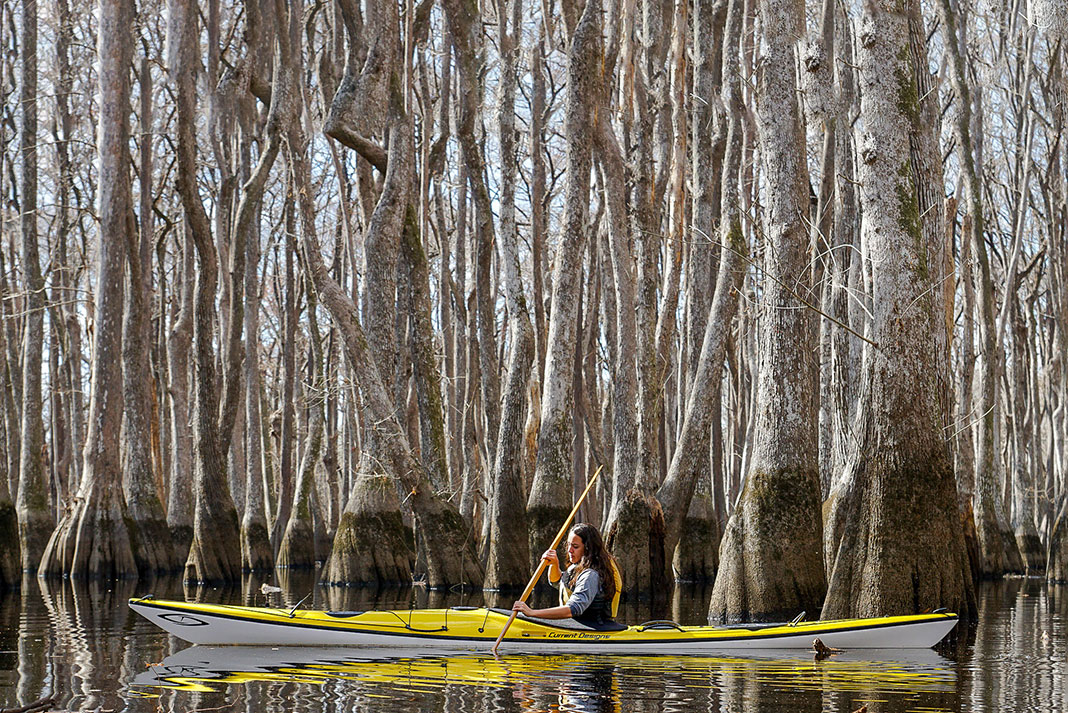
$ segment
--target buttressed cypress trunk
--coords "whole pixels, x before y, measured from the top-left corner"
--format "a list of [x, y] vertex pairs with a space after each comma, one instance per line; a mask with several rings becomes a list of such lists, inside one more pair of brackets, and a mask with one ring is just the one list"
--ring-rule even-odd
[[[355, 371], [369, 411], [373, 438], [377, 448], [374, 454], [402, 488], [412, 508], [420, 550], [426, 554], [426, 584], [433, 589], [459, 584], [481, 587], [483, 575], [467, 525], [453, 505], [439, 496], [427, 468], [414, 454], [405, 430], [401, 426], [394, 396], [388, 390], [382, 375], [394, 362], [383, 362], [361, 325], [354, 302], [328, 273], [319, 250], [310, 189], [310, 172], [306, 156], [307, 142], [297, 112], [290, 118], [286, 135], [288, 155], [300, 208], [302, 248], [316, 290], [333, 317], [343, 339], [350, 364]], [[411, 122], [405, 111], [401, 82], [401, 66], [398, 60], [388, 74], [389, 158], [382, 194], [371, 221], [367, 240], [369, 253], [372, 239], [398, 246], [405, 235], [418, 240], [418, 224], [409, 197], [414, 154]], [[373, 513], [358, 509], [369, 504], [361, 492], [354, 493], [342, 518], [325, 578], [329, 582], [341, 583], [369, 575], [360, 571], [361, 551], [385, 544], [403, 553], [403, 532], [373, 531], [362, 526], [374, 521]], [[393, 52], [399, 49], [397, 17], [391, 5], [381, 35], [393, 38]], [[384, 315], [369, 312], [368, 318], [386, 319]]]
[[568, 140], [567, 159], [567, 181], [563, 227], [554, 270], [546, 363], [543, 385], [541, 420], [534, 477], [527, 503], [531, 554], [541, 553], [571, 510], [573, 462], [573, 389], [572, 372], [578, 302], [590, 191], [591, 149], [586, 136], [592, 121], [591, 102], [597, 83], [601, 53], [600, 0], [588, 0], [572, 35], [568, 63], [568, 93], [565, 122], [565, 134]]
[[92, 366], [92, 381], [82, 482], [74, 508], [67, 512], [50, 539], [41, 560], [40, 574], [56, 576], [117, 578], [137, 575], [127, 525], [120, 478], [119, 440], [122, 415], [121, 355], [125, 249], [133, 228], [129, 146], [130, 66], [133, 40], [129, 29], [134, 17], [130, 0], [100, 0], [98, 45], [101, 110], [99, 119], [97, 152], [102, 179], [99, 190], [100, 217], [97, 290], [95, 297], [96, 324]]
[[35, 572], [54, 524], [50, 504], [44, 457], [44, 427], [42, 417], [42, 363], [44, 328], [44, 280], [41, 273], [38, 243], [37, 180], [37, 4], [35, 0], [23, 0], [21, 4], [21, 32], [19, 40], [21, 57], [20, 93], [21, 123], [19, 150], [22, 159], [19, 180], [21, 255], [26, 316], [22, 344], [22, 402], [20, 430], [21, 440], [18, 486], [16, 497], [22, 570]]
[[765, 221], [766, 242], [759, 338], [760, 366], [757, 377], [753, 455], [740, 501], [731, 514], [720, 546], [720, 567], [709, 606], [710, 621], [770, 620], [818, 609], [825, 591], [822, 540], [821, 496], [817, 462], [815, 339], [815, 313], [804, 304], [812, 299], [807, 225], [808, 189], [804, 127], [797, 98], [796, 43], [803, 35], [803, 7], [792, 0], [762, 0], [759, 5], [767, 52], [758, 65], [757, 115], [768, 193]]
[[489, 511], [489, 527], [486, 542], [486, 569], [484, 589], [521, 588], [528, 578], [529, 558], [527, 523], [524, 500], [522, 451], [527, 404], [526, 393], [535, 354], [534, 333], [521, 284], [516, 220], [515, 189], [517, 166], [515, 151], [515, 108], [517, 40], [521, 31], [522, 0], [510, 0], [511, 32], [507, 15], [502, 13], [499, 30], [499, 44], [502, 55], [502, 92], [498, 111], [502, 166], [501, 211], [501, 249], [510, 326], [513, 347], [508, 364], [493, 467]]
[[151, 183], [153, 173], [152, 128], [153, 118], [151, 69], [147, 60], [143, 58], [140, 69], [140, 105], [141, 133], [139, 170], [141, 201], [138, 230], [128, 233], [126, 246], [127, 284], [124, 308], [122, 345], [124, 417], [121, 448], [123, 489], [130, 524], [134, 556], [140, 573], [172, 572], [177, 570], [181, 563], [167, 526], [163, 497], [163, 480], [159, 462], [153, 457], [152, 444], [156, 441], [158, 421], [155, 417], [155, 398], [150, 360], [151, 348], [151, 249], [153, 228]]
[[916, 163], [909, 160], [913, 148], [931, 144], [911, 134], [934, 129], [921, 123], [922, 111], [915, 70], [926, 72], [926, 58], [910, 54], [910, 19], [918, 16], [918, 2], [866, 4], [859, 28], [857, 45], [863, 129], [856, 135], [859, 150], [858, 179], [863, 216], [862, 233], [874, 269], [872, 273], [872, 350], [860, 388], [868, 390], [870, 403], [856, 454], [851, 492], [837, 500], [831, 518], [842, 517], [841, 539], [834, 556], [823, 617], [895, 615], [941, 606], [961, 611], [971, 606], [970, 579], [957, 508], [956, 488], [946, 427], [946, 331], [941, 290], [943, 246], [931, 241], [920, 206], [927, 189], [922, 155]]
[[[717, 399], [729, 332], [738, 304], [738, 293], [744, 273], [744, 258], [748, 250], [741, 224], [738, 181], [741, 162], [741, 116], [744, 110], [740, 90], [741, 81], [737, 51], [742, 21], [742, 1], [734, 0], [728, 6], [723, 36], [722, 97], [726, 110], [726, 131], [720, 190], [720, 222], [715, 253], [718, 257], [718, 267], [713, 295], [678, 442], [666, 478], [656, 494], [665, 511], [665, 550], [670, 553], [685, 540], [692, 540], [695, 533], [686, 532], [691, 516], [712, 505], [711, 498], [694, 496], [698, 481], [707, 462], [712, 419], [718, 417]], [[706, 523], [703, 540], [718, 550], [718, 523], [705, 517], [696, 521]], [[692, 566], [676, 568], [684, 577], [699, 578], [709, 572], [707, 566], [696, 572]], [[700, 561], [691, 556], [678, 563]], [[712, 567], [719, 565], [713, 552]], [[680, 552], [674, 552], [673, 561], [680, 558]]]
[[[397, 17], [389, 3], [370, 3], [366, 31], [361, 34], [355, 23], [355, 4], [345, 0], [340, 5], [344, 17], [349, 51], [344, 76], [332, 101], [324, 131], [361, 154], [383, 174], [381, 195], [373, 210], [365, 239], [366, 268], [362, 299], [368, 351], [381, 369], [379, 375], [392, 402], [392, 370], [397, 358], [395, 326], [397, 259], [406, 201], [411, 142], [406, 121], [388, 112], [389, 84], [400, 62]], [[380, 576], [385, 582], [411, 582], [414, 560], [412, 532], [402, 521], [399, 496], [383, 497], [387, 483], [397, 489], [397, 480], [380, 458], [382, 434], [369, 423], [353, 490], [342, 514], [324, 578], [329, 583], [369, 582]], [[336, 304], [324, 293], [324, 279], [314, 275], [318, 249], [311, 233], [302, 237], [316, 289], [337, 322], [337, 310], [357, 310], [347, 295]], [[389, 158], [375, 140], [388, 137]], [[362, 63], [355, 49], [365, 44], [366, 60]], [[396, 419], [397, 404], [390, 403], [389, 412]], [[374, 161], [368, 146], [382, 154]]]
[[193, 322], [194, 402], [194, 451], [193, 484], [194, 506], [193, 536], [185, 568], [185, 580], [201, 582], [233, 581], [240, 576], [240, 541], [237, 515], [229, 492], [226, 455], [217, 421], [219, 402], [215, 363], [215, 303], [219, 269], [211, 227], [196, 184], [197, 158], [195, 133], [196, 111], [195, 73], [198, 24], [195, 5], [188, 0], [172, 0], [168, 15], [169, 67], [177, 88], [177, 185], [197, 260]]

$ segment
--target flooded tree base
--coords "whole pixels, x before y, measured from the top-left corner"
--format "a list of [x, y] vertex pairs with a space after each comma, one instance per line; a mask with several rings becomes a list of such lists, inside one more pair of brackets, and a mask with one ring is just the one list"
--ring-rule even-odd
[[46, 576], [77, 578], [122, 579], [136, 577], [138, 573], [132, 550], [128, 528], [116, 495], [105, 496], [105, 501], [100, 503], [92, 495], [80, 502], [77, 508], [69, 513], [56, 529], [46, 548], [41, 561], [40, 574]]
[[288, 523], [280, 545], [277, 559], [275, 564], [276, 568], [310, 568], [315, 566], [315, 533], [310, 523], [295, 516]]
[[249, 524], [243, 524], [240, 537], [241, 545], [242, 572], [268, 571], [273, 569], [272, 550], [265, 522], [256, 522]]
[[675, 581], [688, 583], [709, 584], [714, 581], [719, 565], [720, 528], [711, 507], [711, 497], [701, 494], [695, 494], [688, 514], [684, 521], [679, 542], [675, 549], [672, 561], [672, 569]]
[[1036, 531], [1017, 533], [1015, 539], [1027, 573], [1029, 574], [1044, 573], [1046, 566], [1047, 552]]
[[635, 490], [628, 493], [605, 537], [606, 546], [616, 560], [623, 582], [623, 591], [627, 594], [658, 597], [669, 591], [664, 548], [665, 525], [664, 514], [659, 502], [654, 498]]
[[386, 476], [364, 475], [357, 479], [347, 510], [342, 514], [323, 579], [324, 583], [335, 585], [364, 585], [399, 586], [411, 584], [415, 560], [413, 531], [404, 524], [393, 478]]
[[426, 553], [426, 566], [425, 579], [427, 587], [433, 589], [444, 589], [459, 585], [465, 588], [481, 589], [483, 582], [484, 574], [478, 558], [471, 528], [456, 509], [451, 507], [435, 495], [417, 493], [413, 500], [417, 548]]
[[218, 514], [205, 513], [197, 518], [194, 528], [194, 534], [185, 568], [185, 581], [206, 584], [238, 581], [241, 572], [240, 541], [236, 512], [232, 507]]
[[[9, 588], [14, 589], [20, 587], [22, 576], [18, 548], [13, 546], [0, 548], [0, 590]], [[18, 543], [17, 520], [15, 509], [12, 503], [3, 501], [0, 505], [0, 542]]]
[[182, 562], [175, 553], [175, 549], [169, 536], [170, 532], [164, 519], [160, 518], [135, 520], [128, 521], [132, 549], [135, 561], [141, 576], [177, 572], [182, 569]]
[[756, 471], [749, 474], [740, 502], [729, 518], [720, 549], [721, 561], [709, 608], [709, 621], [723, 623], [789, 620], [802, 611], [814, 613], [820, 610], [826, 590], [821, 533], [820, 481], [814, 472], [782, 470], [772, 473]]

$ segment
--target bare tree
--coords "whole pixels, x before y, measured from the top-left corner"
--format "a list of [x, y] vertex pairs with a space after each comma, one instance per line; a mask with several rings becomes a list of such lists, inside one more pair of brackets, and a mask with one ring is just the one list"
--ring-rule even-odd
[[[177, 184], [190, 237], [196, 250], [197, 260], [193, 321], [194, 403], [194, 454], [193, 483], [194, 505], [193, 535], [185, 570], [186, 580], [202, 582], [234, 581], [240, 572], [240, 543], [237, 517], [227, 482], [226, 451], [222, 446], [229, 441], [229, 434], [223, 435], [219, 420], [220, 408], [214, 346], [216, 289], [218, 282], [218, 255], [213, 241], [212, 230], [197, 187], [196, 106], [196, 74], [197, 22], [195, 8], [189, 0], [171, 0], [167, 31], [170, 44], [169, 68], [177, 90]], [[227, 387], [224, 410], [231, 402]]]
[[23, 273], [25, 324], [22, 343], [22, 392], [20, 461], [16, 508], [19, 518], [19, 537], [23, 571], [35, 572], [51, 531], [55, 524], [49, 501], [44, 458], [44, 426], [42, 418], [42, 365], [45, 305], [44, 279], [41, 273], [38, 245], [37, 158], [37, 24], [38, 4], [36, 0], [22, 0], [20, 46], [21, 60], [20, 87], [21, 127], [19, 145], [21, 168], [19, 177], [20, 195], [21, 263]]
[[802, 34], [803, 14], [798, 3], [766, 0], [759, 5], [767, 50], [758, 70], [757, 114], [767, 185], [766, 234], [759, 347], [763, 355], [757, 377], [753, 453], [740, 502], [730, 515], [720, 548], [720, 567], [710, 605], [710, 619], [725, 621], [774, 619], [799, 610], [813, 610], [821, 604], [825, 590], [816, 433], [816, 389], [813, 356], [816, 320], [807, 303], [811, 298], [808, 233], [804, 220], [808, 186], [804, 144], [805, 130], [796, 93], [797, 83], [795, 41]]
[[945, 429], [948, 418], [946, 333], [942, 291], [944, 232], [928, 229], [926, 220], [941, 220], [941, 210], [921, 212], [921, 206], [930, 200], [933, 125], [929, 122], [931, 97], [919, 89], [929, 79], [918, 4], [869, 3], [862, 15], [857, 44], [863, 129], [858, 138], [859, 153], [858, 178], [863, 215], [862, 230], [870, 261], [879, 268], [872, 271], [873, 343], [861, 388], [869, 390], [870, 405], [855, 458], [844, 477], [850, 490], [835, 501], [830, 520], [841, 519], [841, 538], [834, 557], [823, 617], [859, 616], [937, 606], [965, 612], [973, 605], [969, 573], [957, 511], [956, 487]]
[[572, 499], [573, 417], [572, 409], [573, 389], [572, 372], [583, 249], [586, 237], [590, 190], [591, 146], [580, 139], [590, 125], [601, 56], [601, 0], [588, 0], [572, 34], [568, 56], [568, 95], [564, 133], [570, 138], [567, 154], [567, 183], [561, 241], [553, 274], [552, 296], [535, 473], [527, 503], [530, 551], [535, 554], [548, 543], [569, 512]]
[[122, 416], [122, 395], [121, 354], [125, 256], [129, 242], [136, 241], [133, 217], [129, 148], [130, 73], [133, 39], [129, 29], [133, 19], [133, 5], [127, 0], [100, 0], [97, 53], [100, 59], [99, 84], [101, 99], [97, 152], [101, 172], [110, 178], [100, 186], [100, 217], [98, 255], [98, 284], [95, 296], [95, 336], [92, 365], [92, 384], [82, 481], [74, 507], [67, 511], [52, 535], [41, 558], [40, 574], [55, 576], [118, 578], [138, 573], [126, 524], [126, 507], [122, 496], [119, 440]]

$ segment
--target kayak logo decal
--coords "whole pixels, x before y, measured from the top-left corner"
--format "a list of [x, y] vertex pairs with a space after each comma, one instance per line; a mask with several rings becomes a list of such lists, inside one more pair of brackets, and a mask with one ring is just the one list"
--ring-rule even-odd
[[180, 626], [201, 626], [208, 625], [208, 622], [189, 615], [177, 613], [158, 614], [158, 618]]

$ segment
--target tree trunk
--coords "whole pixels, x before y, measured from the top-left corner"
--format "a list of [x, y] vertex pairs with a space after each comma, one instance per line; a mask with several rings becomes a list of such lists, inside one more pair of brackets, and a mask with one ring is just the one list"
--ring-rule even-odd
[[[7, 472], [0, 472], [0, 591], [19, 588], [22, 580], [18, 522], [14, 504], [10, 495]], [[2, 468], [6, 471], [6, 464], [0, 464]]]
[[[972, 118], [972, 99], [963, 57], [958, 44], [958, 16], [951, 0], [939, 0], [937, 8], [945, 30], [949, 74], [957, 111], [954, 134], [959, 145], [961, 172], [966, 192], [966, 213], [972, 220], [973, 247], [978, 264], [978, 318], [982, 348], [980, 352], [979, 395], [974, 411], [977, 418], [975, 473], [975, 522], [980, 552], [979, 569], [983, 576], [996, 577], [1008, 571], [1019, 569], [1021, 563], [1014, 540], [1008, 534], [1008, 527], [999, 491], [999, 463], [994, 444], [995, 423], [998, 416], [996, 400], [998, 356], [995, 338], [996, 326], [993, 284], [987, 247], [983, 206], [982, 174], [976, 163], [971, 134]], [[1010, 551], [1006, 551], [1007, 542], [1011, 544]]]
[[965, 613], [973, 606], [968, 568], [956, 505], [956, 491], [946, 430], [946, 332], [943, 312], [941, 246], [929, 240], [942, 240], [926, 230], [920, 206], [927, 191], [940, 187], [920, 185], [930, 178], [921, 165], [932, 157], [921, 155], [917, 147], [931, 146], [930, 137], [916, 137], [917, 132], [933, 132], [934, 125], [923, 122], [928, 97], [918, 92], [917, 72], [927, 73], [925, 44], [910, 48], [910, 24], [918, 21], [918, 2], [902, 4], [867, 5], [860, 23], [858, 57], [863, 132], [858, 136], [861, 161], [858, 172], [863, 219], [862, 227], [871, 262], [880, 268], [872, 272], [873, 319], [871, 337], [875, 343], [862, 387], [870, 394], [870, 408], [862, 430], [851, 496], [836, 501], [835, 507], [849, 511], [835, 558], [823, 612], [824, 618], [910, 613], [941, 605]]
[[[262, 434], [261, 387], [259, 368], [259, 314], [261, 301], [259, 277], [260, 239], [258, 220], [252, 222], [253, 231], [246, 245], [246, 266], [244, 292], [246, 307], [244, 315], [246, 341], [244, 345], [246, 462], [247, 466], [245, 505], [241, 522], [241, 551], [243, 571], [265, 571], [273, 568], [273, 552], [267, 527], [264, 485], [264, 450]], [[262, 205], [257, 201], [254, 211], [258, 214]]]
[[[427, 585], [433, 589], [462, 583], [481, 587], [482, 574], [468, 530], [456, 509], [434, 492], [427, 470], [414, 455], [398, 419], [395, 402], [381, 375], [384, 364], [378, 363], [382, 353], [372, 350], [372, 341], [364, 334], [354, 303], [328, 273], [319, 252], [311, 198], [309, 169], [305, 153], [307, 145], [297, 114], [291, 118], [287, 134], [288, 154], [300, 207], [302, 246], [313, 283], [344, 339], [350, 365], [354, 368], [369, 410], [384, 466], [396, 477], [410, 498], [420, 548], [426, 553]], [[414, 159], [409, 118], [404, 114], [399, 68], [395, 67], [389, 77], [390, 155], [382, 196], [372, 221], [367, 243], [389, 241], [399, 244], [404, 223], [416, 221], [414, 208], [408, 203], [409, 171]], [[359, 511], [359, 505], [372, 505], [353, 496], [343, 516], [325, 577], [328, 582], [362, 581], [361, 563], [366, 560], [358, 551], [385, 545], [394, 546], [402, 533], [384, 531], [380, 534], [357, 529], [367, 521], [369, 513]], [[385, 33], [397, 33], [397, 17], [393, 15], [386, 19]], [[368, 311], [368, 316], [382, 320], [383, 315]]]
[[152, 140], [152, 85], [150, 64], [146, 59], [140, 63], [141, 131], [140, 174], [141, 209], [139, 231], [128, 233], [126, 248], [127, 282], [124, 308], [122, 342], [122, 367], [124, 414], [121, 451], [123, 489], [131, 531], [133, 551], [139, 572], [146, 574], [178, 570], [180, 563], [171, 540], [163, 504], [162, 474], [153, 458], [152, 445], [155, 439], [152, 433], [155, 395], [150, 360], [151, 330], [151, 246], [154, 221], [151, 214]]
[[757, 81], [757, 115], [769, 196], [765, 221], [767, 239], [764, 261], [763, 312], [759, 335], [762, 357], [757, 378], [753, 454], [741, 499], [729, 518], [720, 549], [720, 566], [709, 609], [710, 621], [773, 620], [801, 610], [813, 611], [821, 604], [826, 586], [822, 556], [821, 497], [817, 458], [816, 407], [817, 393], [814, 364], [815, 320], [807, 302], [812, 299], [807, 225], [808, 182], [805, 164], [805, 130], [798, 104], [795, 42], [803, 33], [803, 8], [788, 0], [762, 0], [760, 9], [767, 49]]
[[216, 374], [214, 334], [216, 289], [218, 281], [218, 260], [211, 229], [197, 186], [197, 155], [195, 137], [196, 107], [195, 80], [198, 21], [191, 0], [172, 0], [169, 9], [167, 30], [170, 43], [169, 64], [177, 91], [177, 184], [190, 235], [198, 256], [194, 294], [193, 336], [194, 384], [194, 458], [193, 481], [194, 509], [193, 536], [185, 568], [185, 580], [200, 582], [234, 581], [240, 574], [240, 542], [237, 515], [229, 492], [226, 459], [218, 424], [219, 395]]
[[49, 536], [55, 524], [50, 505], [45, 459], [42, 387], [42, 364], [44, 329], [45, 293], [38, 248], [37, 159], [37, 21], [38, 3], [34, 0], [22, 0], [20, 41], [21, 67], [19, 104], [21, 109], [21, 129], [19, 137], [19, 150], [22, 160], [19, 178], [20, 196], [21, 263], [25, 293], [25, 325], [22, 343], [22, 402], [20, 431], [21, 435], [18, 490], [16, 497], [22, 570], [32, 573], [36, 571]]
[[521, 32], [522, 0], [511, 0], [502, 10], [499, 19], [499, 45], [502, 57], [501, 97], [498, 109], [499, 134], [501, 143], [501, 258], [505, 275], [505, 287], [511, 335], [512, 350], [508, 361], [500, 425], [497, 435], [488, 507], [489, 525], [485, 540], [486, 571], [483, 588], [496, 590], [521, 588], [527, 579], [530, 557], [524, 497], [522, 450], [527, 403], [526, 394], [535, 355], [534, 334], [521, 283], [517, 227], [515, 217], [515, 181], [518, 168], [515, 137], [515, 106], [517, 41]]
[[591, 152], [585, 137], [593, 117], [593, 106], [601, 57], [600, 0], [588, 0], [573, 34], [568, 57], [568, 93], [564, 133], [568, 139], [567, 158], [567, 182], [562, 234], [553, 275], [551, 310], [535, 473], [527, 504], [530, 552], [539, 552], [550, 542], [571, 509], [572, 496], [573, 422], [572, 401], [574, 397], [572, 376], [577, 310], [590, 192]]
[[188, 236], [188, 222], [183, 228], [183, 236], [177, 240], [182, 259], [181, 271], [176, 271], [176, 290], [180, 291], [179, 306], [167, 338], [168, 370], [169, 381], [167, 390], [172, 433], [171, 438], [173, 454], [167, 501], [167, 524], [180, 561], [187, 556], [193, 533], [193, 501], [192, 497], [193, 443], [190, 425], [189, 390], [189, 373], [192, 333], [194, 278], [193, 255], [194, 249]]
[[92, 380], [83, 479], [74, 508], [68, 511], [50, 539], [41, 560], [40, 573], [54, 576], [120, 578], [138, 574], [126, 522], [126, 509], [121, 495], [119, 442], [122, 414], [121, 348], [124, 281], [123, 270], [125, 247], [134, 241], [129, 146], [130, 68], [133, 41], [129, 29], [133, 21], [133, 5], [126, 0], [99, 0], [98, 58], [101, 103], [97, 151], [101, 176], [107, 177], [99, 187], [100, 222]]
[[1050, 583], [1068, 583], [1068, 497], [1062, 497], [1060, 506], [1051, 531], [1046, 567], [1046, 581]]

